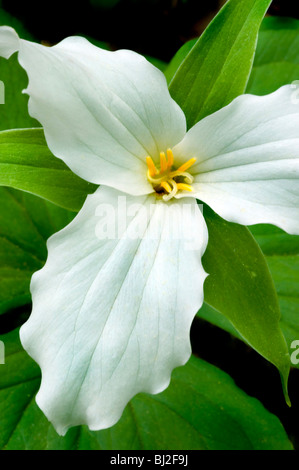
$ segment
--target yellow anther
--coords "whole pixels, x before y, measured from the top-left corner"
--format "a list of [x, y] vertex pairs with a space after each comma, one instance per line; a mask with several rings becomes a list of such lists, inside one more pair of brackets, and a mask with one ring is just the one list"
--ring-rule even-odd
[[192, 158], [186, 162], [182, 165], [175, 171], [179, 172], [183, 172], [190, 168], [195, 162], [196, 160], [196, 158]]
[[150, 176], [155, 176], [158, 172], [156, 167], [151, 157], [149, 156], [147, 156], [146, 159], [146, 161], [148, 168]]
[[177, 183], [177, 188], [178, 190], [182, 190], [192, 192], [193, 190], [192, 186], [191, 186], [187, 184], [181, 183]]
[[166, 181], [162, 181], [161, 184], [161, 188], [162, 186], [164, 190], [165, 189], [168, 193], [171, 193], [172, 189], [170, 185]]
[[160, 152], [160, 172], [164, 173], [167, 169], [167, 162], [166, 157], [164, 152]]
[[174, 159], [172, 150], [170, 149], [171, 148], [167, 149], [167, 165], [169, 169], [171, 168], [174, 162]]

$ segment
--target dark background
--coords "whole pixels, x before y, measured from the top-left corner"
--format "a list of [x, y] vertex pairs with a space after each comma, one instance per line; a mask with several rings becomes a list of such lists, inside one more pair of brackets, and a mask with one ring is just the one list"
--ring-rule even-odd
[[[113, 49], [127, 48], [165, 60], [168, 62], [181, 45], [189, 39], [199, 36], [219, 9], [226, 2], [222, 0], [77, 0], [76, 2], [67, 0], [28, 0], [24, 1], [8, 0], [2, 0], [2, 6], [15, 17], [19, 18], [30, 32], [39, 40], [54, 44], [68, 36], [78, 34], [86, 35], [109, 43]], [[269, 10], [269, 14], [289, 16], [299, 18], [297, 1], [292, 0], [274, 0]]]
[[[187, 40], [199, 36], [225, 1], [216, 0], [203, 1], [197, 0], [89, 0], [73, 2], [53, 0], [49, 1], [31, 0], [20, 2], [13, 0], [2, 0], [2, 7], [21, 21], [29, 32], [38, 40], [53, 44], [70, 35], [81, 34], [108, 43], [112, 49], [127, 48], [158, 58], [167, 62]], [[299, 428], [296, 423], [299, 416], [299, 370], [292, 370], [289, 383], [289, 392], [293, 407], [289, 409], [283, 398], [279, 375], [276, 369], [254, 351], [222, 330], [196, 318], [192, 327], [191, 336], [194, 353], [229, 373], [240, 387], [250, 395], [259, 399], [267, 409], [279, 417], [296, 448], [299, 449]], [[268, 14], [299, 18], [298, 8], [293, 0], [274, 0]], [[15, 326], [20, 323], [20, 312], [10, 312], [7, 316], [8, 323], [15, 322]], [[23, 314], [23, 322], [29, 314], [30, 306]]]

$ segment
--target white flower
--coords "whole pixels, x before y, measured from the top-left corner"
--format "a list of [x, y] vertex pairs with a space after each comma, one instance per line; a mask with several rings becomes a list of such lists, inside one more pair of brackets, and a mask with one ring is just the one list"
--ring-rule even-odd
[[[88, 181], [102, 185], [94, 194], [89, 196], [75, 220], [63, 230], [51, 237], [48, 243], [49, 256], [44, 268], [32, 277], [33, 313], [21, 330], [22, 345], [42, 368], [42, 383], [36, 401], [60, 434], [64, 434], [70, 426], [87, 423], [92, 431], [112, 426], [120, 417], [127, 402], [138, 392], [158, 393], [168, 386], [172, 369], [185, 363], [190, 355], [189, 331], [194, 316], [202, 305], [205, 274], [201, 262], [208, 236], [203, 216], [197, 205], [196, 198], [208, 204], [223, 218], [243, 224], [272, 223], [292, 234], [299, 234], [299, 152], [299, 107], [291, 101], [293, 89], [289, 85], [266, 97], [240, 96], [228, 106], [204, 119], [187, 132], [185, 116], [180, 108], [170, 97], [163, 74], [138, 54], [125, 50], [114, 52], [102, 51], [81, 37], [72, 37], [51, 48], [19, 39], [12, 28], [2, 27], [0, 31], [0, 53], [7, 58], [18, 49], [20, 62], [28, 75], [29, 112], [43, 125], [48, 146], [56, 157], [60, 158], [77, 174]], [[97, 208], [109, 203], [112, 218], [118, 211], [118, 196], [125, 194], [130, 217], [117, 238], [99, 239], [96, 235], [107, 222], [97, 216]], [[152, 208], [150, 220], [144, 223], [145, 211], [129, 211], [136, 202]], [[186, 230], [196, 249], [189, 249], [180, 237], [172, 236], [172, 231], [184, 235]], [[193, 212], [181, 210], [183, 200], [193, 208]], [[143, 235], [135, 238], [125, 235], [135, 230]], [[146, 236], [151, 228], [157, 236]]]

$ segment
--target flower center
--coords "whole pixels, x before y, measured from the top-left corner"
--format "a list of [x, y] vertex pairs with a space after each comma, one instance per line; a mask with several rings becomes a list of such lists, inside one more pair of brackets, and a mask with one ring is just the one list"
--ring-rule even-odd
[[174, 164], [174, 159], [172, 149], [167, 149], [166, 156], [164, 152], [160, 152], [160, 169], [157, 168], [150, 156], [145, 157], [148, 168], [147, 173], [147, 177], [157, 194], [161, 195], [164, 201], [168, 201], [174, 197], [179, 191], [188, 191], [192, 193], [193, 189], [191, 185], [194, 179], [192, 175], [186, 171], [196, 162], [196, 158], [192, 158], [176, 169], [173, 168]]

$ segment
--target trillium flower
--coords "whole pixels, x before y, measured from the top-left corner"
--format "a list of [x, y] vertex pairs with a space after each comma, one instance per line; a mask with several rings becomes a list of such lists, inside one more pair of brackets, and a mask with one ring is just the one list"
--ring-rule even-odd
[[[202, 120], [187, 131], [184, 113], [171, 97], [163, 74], [140, 55], [126, 50], [111, 52], [99, 49], [81, 37], [71, 37], [50, 48], [20, 39], [12, 28], [4, 27], [0, 29], [0, 55], [7, 57], [18, 50], [20, 63], [29, 76], [29, 113], [43, 125], [48, 146], [55, 156], [61, 159], [79, 176], [101, 186], [87, 200], [76, 218], [64, 229], [48, 240], [48, 259], [43, 269], [34, 274], [31, 285], [33, 312], [21, 331], [21, 340], [25, 349], [39, 364], [42, 370], [42, 382], [36, 401], [61, 435], [72, 425], [87, 424], [92, 431], [107, 428], [118, 421], [128, 401], [138, 392], [159, 393], [168, 386], [173, 368], [185, 364], [191, 353], [189, 334], [192, 321], [203, 302], [203, 286], [206, 274], [200, 262], [208, 241], [207, 229], [197, 199], [207, 204], [224, 219], [246, 225], [261, 223], [274, 224], [291, 234], [299, 234], [299, 109], [292, 99], [293, 88], [286, 86], [267, 96], [242, 95], [226, 107]], [[116, 237], [99, 237], [118, 216], [122, 222]], [[123, 217], [119, 197], [125, 197], [127, 217]], [[102, 207], [111, 208], [102, 217]], [[191, 210], [180, 210], [187, 205]]]

